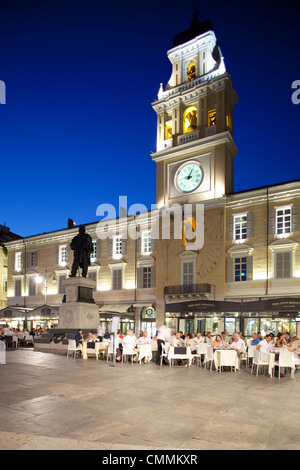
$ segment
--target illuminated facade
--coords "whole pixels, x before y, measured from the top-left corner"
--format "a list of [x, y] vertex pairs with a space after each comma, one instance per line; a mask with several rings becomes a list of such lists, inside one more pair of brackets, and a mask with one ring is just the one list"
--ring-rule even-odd
[[[210, 331], [214, 334], [226, 330], [230, 333], [240, 329], [249, 337], [253, 331], [286, 330], [300, 334], [300, 303], [298, 299], [300, 284], [299, 219], [298, 210], [300, 203], [300, 181], [290, 182], [234, 193], [234, 159], [238, 151], [233, 138], [233, 109], [238, 100], [210, 22], [199, 23], [196, 16], [188, 30], [174, 38], [174, 47], [167, 53], [172, 65], [172, 74], [165, 88], [161, 84], [157, 99], [151, 104], [157, 115], [157, 150], [151, 156], [156, 166], [157, 210], [146, 214], [137, 221], [134, 215], [115, 220], [116, 228], [107, 238], [101, 240], [102, 222], [86, 224], [86, 231], [92, 236], [94, 248], [88, 273], [96, 282], [94, 297], [99, 307], [100, 318], [107, 322], [113, 313], [121, 313], [123, 332], [130, 326], [138, 330], [147, 328], [151, 336], [164, 321], [183, 331]], [[34, 308], [44, 304], [60, 306], [64, 293], [62, 281], [69, 275], [72, 261], [69, 245], [79, 228], [71, 226], [67, 229], [39, 235], [8, 243], [8, 306], [13, 307]], [[196, 203], [204, 206], [204, 245], [191, 247], [189, 241], [196, 239]], [[184, 214], [185, 204], [193, 204], [193, 213], [185, 220], [178, 220], [172, 211], [175, 205]], [[170, 219], [170, 237], [162, 237], [162, 217], [169, 209], [172, 215]], [[139, 235], [137, 240], [125, 236], [131, 226], [135, 226]], [[159, 237], [154, 236], [151, 216], [157, 216]], [[179, 238], [173, 237], [178, 228], [184, 235]], [[187, 236], [189, 226], [194, 237]]]

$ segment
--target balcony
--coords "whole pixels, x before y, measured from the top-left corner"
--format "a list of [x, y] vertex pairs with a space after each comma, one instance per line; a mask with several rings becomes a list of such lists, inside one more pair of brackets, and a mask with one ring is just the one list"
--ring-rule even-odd
[[180, 285], [174, 286], [165, 286], [164, 289], [164, 295], [166, 296], [177, 297], [181, 297], [185, 296], [190, 297], [194, 296], [197, 297], [203, 297], [203, 296], [207, 297], [211, 292], [211, 285], [209, 284], [205, 283], [203, 284]]

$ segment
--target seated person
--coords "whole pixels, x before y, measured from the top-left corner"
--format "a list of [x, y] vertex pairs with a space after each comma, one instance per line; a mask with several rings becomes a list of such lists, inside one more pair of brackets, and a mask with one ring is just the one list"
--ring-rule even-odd
[[213, 340], [211, 336], [211, 332], [209, 332], [206, 334], [205, 341], [206, 343], [210, 345], [212, 344]]
[[223, 346], [223, 341], [221, 335], [216, 335], [215, 339], [212, 343], [211, 346], [214, 350], [219, 349], [221, 349]]
[[275, 344], [277, 348], [282, 348], [283, 346], [287, 346], [287, 343], [285, 339], [285, 335], [281, 333], [278, 333], [277, 336], [277, 340], [276, 338]]
[[257, 350], [264, 352], [268, 352], [272, 349], [274, 345], [272, 341], [272, 335], [268, 333], [263, 341], [262, 339], [256, 347]]
[[223, 331], [222, 333], [221, 331], [221, 337], [223, 342], [223, 346], [225, 344], [229, 344], [230, 338], [231, 337], [229, 337], [227, 332]]
[[148, 337], [147, 331], [146, 329], [143, 333], [143, 336], [138, 338], [137, 343], [137, 345], [145, 344], [149, 344], [151, 343], [151, 339], [152, 338]]
[[[133, 346], [133, 350], [135, 349], [137, 344], [136, 343], [136, 339], [135, 337], [132, 329], [130, 329], [127, 331], [127, 335], [123, 338], [123, 348], [125, 344], [131, 344]], [[136, 359], [133, 361], [136, 362]], [[136, 355], [136, 352], [135, 353]]]
[[96, 335], [94, 335], [94, 334], [91, 330], [90, 332], [89, 330], [88, 335], [86, 339], [87, 342], [95, 342], [96, 340]]
[[176, 332], [175, 338], [173, 344], [174, 347], [183, 347], [184, 345], [184, 340], [183, 340], [181, 335], [179, 331], [177, 334]]
[[82, 346], [84, 339], [82, 332], [82, 329], [79, 329], [73, 334], [72, 339], [74, 339], [76, 342], [76, 347], [80, 347], [81, 351], [82, 350]]
[[200, 332], [197, 332], [196, 336], [194, 337], [194, 341], [196, 345], [197, 346], [202, 343], [204, 343], [204, 338], [201, 334]]
[[292, 342], [291, 338], [288, 332], [285, 332], [284, 335], [285, 340], [288, 345]]
[[195, 341], [193, 337], [193, 334], [189, 333], [186, 334], [185, 345], [186, 347], [190, 347], [192, 355], [193, 354], [197, 354], [197, 347], [195, 343]]
[[120, 328], [117, 333], [116, 340], [117, 344], [116, 353], [116, 360], [117, 362], [121, 362], [121, 358], [123, 346], [122, 345], [124, 336], [123, 335], [121, 332]]
[[258, 345], [260, 343], [260, 339], [258, 337], [257, 333], [253, 333], [252, 336], [251, 346], [252, 345]]
[[232, 341], [230, 344], [229, 349], [233, 349], [246, 351], [245, 341], [242, 339], [240, 337], [239, 333], [235, 332], [232, 337]]

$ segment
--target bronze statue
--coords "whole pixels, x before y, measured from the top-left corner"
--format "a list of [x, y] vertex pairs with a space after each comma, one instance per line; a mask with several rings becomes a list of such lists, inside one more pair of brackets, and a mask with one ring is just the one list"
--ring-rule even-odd
[[85, 233], [85, 226], [81, 225], [79, 228], [79, 232], [73, 239], [70, 245], [71, 248], [74, 252], [74, 258], [70, 277], [75, 277], [79, 266], [82, 270], [82, 278], [87, 276], [88, 267], [91, 263], [90, 262], [90, 256], [93, 251], [93, 246], [92, 239], [90, 235]]

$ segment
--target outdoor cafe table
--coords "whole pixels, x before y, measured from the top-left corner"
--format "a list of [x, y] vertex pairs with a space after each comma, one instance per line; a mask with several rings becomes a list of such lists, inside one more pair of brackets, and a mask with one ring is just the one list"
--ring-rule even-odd
[[187, 359], [188, 361], [188, 365], [191, 366], [192, 360], [191, 350], [189, 346], [185, 348], [186, 350], [185, 354], [175, 354], [175, 350], [174, 346], [170, 346], [168, 352], [168, 359], [171, 367], [172, 365], [172, 360], [176, 359], [180, 360]]
[[138, 362], [140, 362], [145, 358], [149, 361], [153, 360], [152, 359], [152, 353], [151, 344], [139, 344], [141, 345], [137, 345], [138, 353]]
[[82, 357], [83, 359], [87, 359], [88, 357], [88, 353], [93, 354], [95, 353], [97, 360], [101, 352], [103, 352], [107, 353], [108, 347], [108, 342], [105, 341], [101, 342], [95, 342], [95, 349], [91, 348], [92, 349], [87, 348], [87, 341], [84, 341], [82, 347]]
[[[279, 360], [279, 355], [282, 350], [282, 348], [274, 348], [274, 352], [270, 352], [262, 351], [261, 354], [261, 359], [264, 361], [268, 362], [268, 372], [271, 377], [274, 366], [275, 360]], [[293, 363], [296, 365], [300, 365], [300, 357], [295, 354], [293, 354]]]
[[235, 371], [240, 368], [240, 361], [238, 353], [236, 349], [217, 349], [214, 353], [214, 362], [216, 370], [220, 370], [221, 373], [221, 367], [226, 366], [234, 367]]

